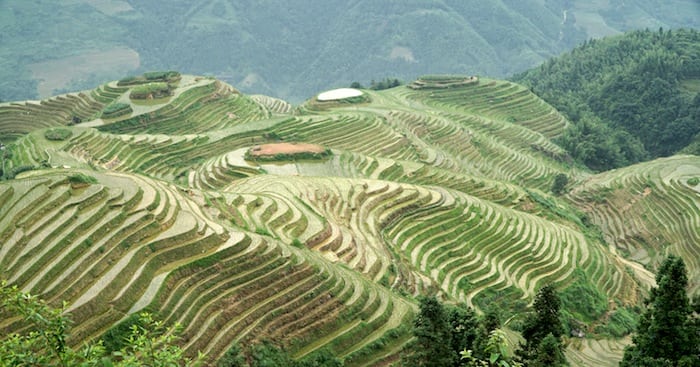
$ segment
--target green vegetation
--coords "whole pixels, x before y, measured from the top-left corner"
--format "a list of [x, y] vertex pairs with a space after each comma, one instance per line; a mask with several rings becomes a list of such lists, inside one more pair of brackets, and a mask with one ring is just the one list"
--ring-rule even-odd
[[[399, 86], [403, 84], [399, 79], [395, 78], [386, 78], [378, 82], [374, 80], [371, 81], [368, 88], [372, 90], [381, 90], [393, 88]], [[364, 87], [358, 82], [354, 82], [350, 84], [350, 88], [363, 89]]]
[[515, 81], [528, 85], [536, 93], [570, 118], [575, 123], [559, 141], [573, 157], [596, 170], [603, 170], [622, 166], [648, 159], [674, 154], [690, 144], [694, 136], [700, 132], [697, 122], [700, 115], [700, 94], [684, 90], [683, 85], [684, 80], [697, 79], [700, 74], [700, 32], [690, 29], [666, 30], [644, 30], [599, 40], [591, 40], [562, 56], [549, 60], [539, 67], [514, 77]]
[[330, 157], [334, 154], [331, 149], [326, 148], [321, 152], [313, 152], [309, 151], [305, 152], [287, 153], [279, 153], [272, 155], [255, 155], [252, 150], [248, 150], [245, 155], [246, 160], [254, 162], [278, 162], [289, 161], [322, 160]]
[[23, 334], [11, 334], [0, 340], [0, 364], [10, 366], [109, 366], [122, 367], [144, 365], [158, 366], [177, 365], [195, 365], [199, 364], [183, 357], [181, 348], [175, 346], [177, 326], [166, 328], [162, 322], [154, 320], [150, 314], [144, 313], [139, 316], [139, 324], [144, 326], [131, 328], [127, 336], [128, 342], [119, 350], [108, 353], [101, 343], [93, 343], [83, 346], [79, 349], [73, 349], [67, 343], [70, 321], [62, 314], [63, 310], [50, 307], [43, 301], [34, 296], [22, 292], [15, 286], [9, 286], [5, 280], [0, 285], [0, 304], [6, 317], [19, 317], [26, 327]]
[[62, 141], [66, 140], [72, 136], [72, 131], [68, 129], [58, 128], [53, 128], [55, 129], [51, 129], [47, 130], [44, 134], [44, 137], [49, 140], [56, 141]]
[[[0, 184], [0, 276], [56, 305], [68, 301], [67, 314], [77, 321], [70, 343], [103, 339], [107, 354], [125, 347], [122, 339], [139, 326], [136, 315], [148, 310], [169, 325], [180, 323], [182, 356], [194, 359], [201, 350], [206, 364], [323, 364], [352, 366], [397, 364], [410, 348], [420, 308], [419, 295], [439, 295], [448, 305], [439, 310], [445, 354], [451, 365], [517, 364], [512, 357], [517, 332], [530, 336], [526, 364], [556, 364], [562, 350], [559, 335], [548, 336], [533, 326], [539, 322], [528, 306], [542, 284], [556, 284], [561, 301], [558, 313], [569, 362], [581, 366], [603, 358], [613, 364], [623, 357], [618, 339], [632, 331], [653, 266], [669, 251], [686, 257], [690, 276], [696, 280], [700, 271], [697, 250], [698, 197], [687, 182], [700, 172], [697, 156], [676, 156], [594, 175], [575, 163], [553, 140], [565, 135], [569, 121], [526, 88], [515, 83], [487, 79], [448, 88], [399, 87], [367, 92], [372, 101], [357, 105], [332, 103], [318, 109], [311, 101], [290, 111], [283, 103], [265, 96], [247, 97], [225, 83], [208, 78], [183, 76], [172, 98], [150, 105], [135, 105], [132, 117], [69, 129], [75, 134], [61, 144], [44, 144], [43, 132], [70, 123], [75, 116], [96, 116], [131, 89], [107, 83], [84, 95], [0, 106], [0, 129], [24, 128], [3, 151], [3, 174], [26, 168], [48, 167]], [[335, 154], [318, 160], [297, 159], [266, 164], [264, 170], [245, 160], [248, 147], [305, 142]], [[11, 320], [0, 327], [4, 334], [23, 331]], [[430, 337], [432, 324], [420, 322], [421, 335]], [[454, 80], [455, 76], [428, 76], [434, 82]]]
[[130, 104], [118, 102], [113, 102], [108, 105], [103, 109], [102, 114], [102, 118], [114, 118], [132, 113], [133, 111]]
[[565, 357], [563, 353], [564, 347], [562, 340], [564, 333], [564, 329], [560, 319], [560, 312], [561, 302], [553, 286], [548, 285], [541, 288], [535, 297], [533, 305], [533, 313], [529, 314], [524, 323], [522, 334], [526, 344], [520, 346], [522, 348], [518, 353], [518, 357], [526, 367], [535, 367], [560, 366], [567, 365]]
[[131, 91], [129, 95], [131, 99], [156, 99], [171, 96], [172, 86], [165, 82], [149, 82], [149, 83], [136, 86]]
[[569, 181], [568, 176], [562, 173], [555, 175], [554, 181], [552, 185], [551, 192], [555, 194], [556, 195], [560, 195], [564, 193], [565, 191], [566, 185], [567, 185]]
[[415, 337], [415, 341], [409, 348], [410, 353], [406, 358], [406, 363], [411, 366], [424, 366], [449, 367], [453, 365], [456, 357], [451, 349], [452, 345], [452, 331], [447, 314], [443, 307], [435, 297], [425, 297], [420, 300], [420, 312], [414, 322], [414, 326], [413, 333]]
[[151, 72], [147, 72], [140, 76], [131, 76], [120, 79], [117, 83], [118, 86], [127, 86], [138, 85], [148, 83], [158, 82], [171, 83], [177, 82], [181, 78], [181, 74], [176, 71], [155, 71]]
[[68, 177], [68, 179], [71, 184], [94, 184], [98, 182], [98, 181], [95, 177], [87, 175], [82, 173], [72, 175]]
[[688, 281], [685, 265], [682, 259], [671, 255], [661, 265], [656, 277], [657, 287], [652, 289], [643, 314], [637, 326], [637, 332], [633, 339], [633, 344], [627, 348], [620, 366], [624, 367], [641, 366], [697, 366], [700, 362], [698, 351], [700, 344], [700, 321], [698, 313], [698, 304], [692, 306], [687, 293]]

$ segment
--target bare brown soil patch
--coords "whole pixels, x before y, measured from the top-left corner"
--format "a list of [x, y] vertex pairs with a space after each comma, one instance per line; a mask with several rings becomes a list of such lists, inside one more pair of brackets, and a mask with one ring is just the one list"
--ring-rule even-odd
[[291, 155], [303, 153], [325, 153], [325, 148], [319, 145], [306, 143], [291, 143], [285, 142], [283, 143], [279, 143], [265, 144], [253, 147], [250, 152], [253, 157], [273, 156], [279, 154]]

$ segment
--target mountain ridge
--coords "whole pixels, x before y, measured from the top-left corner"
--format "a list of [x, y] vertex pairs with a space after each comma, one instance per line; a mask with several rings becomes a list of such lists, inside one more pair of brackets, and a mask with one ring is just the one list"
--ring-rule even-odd
[[194, 74], [214, 75], [237, 86], [247, 93], [266, 94], [299, 103], [320, 90], [349, 85], [355, 80], [365, 84], [388, 77], [410, 80], [430, 72], [486, 75], [502, 78], [530, 68], [587, 40], [641, 28], [700, 28], [695, 14], [700, 14], [699, 4], [691, 0], [616, 2], [590, 2], [555, 0], [499, 1], [490, 2], [445, 0], [424, 2], [328, 1], [323, 2], [277, 1], [255, 4], [240, 1], [210, 0], [194, 4], [184, 1], [149, 3], [115, 0], [104, 1], [74, 0], [58, 3], [10, 0], [0, 4], [0, 22], [5, 37], [0, 78], [0, 100], [44, 98], [61, 92], [85, 89], [129, 73], [168, 69], [187, 71]]

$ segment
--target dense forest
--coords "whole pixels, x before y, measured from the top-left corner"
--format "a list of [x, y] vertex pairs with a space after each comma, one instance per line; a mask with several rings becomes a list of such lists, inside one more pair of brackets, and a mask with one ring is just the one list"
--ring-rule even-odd
[[559, 141], [572, 155], [593, 169], [602, 170], [618, 167], [648, 159], [671, 155], [687, 147], [700, 130], [700, 32], [686, 29], [672, 30], [660, 29], [656, 31], [644, 30], [599, 40], [591, 40], [576, 48], [571, 52], [546, 62], [539, 67], [514, 77], [515, 81], [528, 85], [532, 90], [569, 117], [575, 123]]

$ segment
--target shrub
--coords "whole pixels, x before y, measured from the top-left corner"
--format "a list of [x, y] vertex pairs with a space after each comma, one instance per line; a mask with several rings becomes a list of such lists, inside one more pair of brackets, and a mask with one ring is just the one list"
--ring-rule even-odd
[[556, 195], [560, 195], [564, 193], [565, 192], [565, 188], [568, 183], [568, 178], [565, 174], [561, 173], [560, 173], [555, 176], [553, 184], [551, 188], [552, 193]]
[[327, 148], [322, 152], [309, 152], [287, 153], [278, 153], [274, 155], [263, 155], [257, 156], [253, 155], [250, 150], [245, 153], [244, 159], [251, 161], [269, 162], [280, 161], [314, 160], [321, 160], [329, 157], [333, 155], [332, 149]]
[[7, 174], [5, 177], [7, 179], [13, 179], [19, 174], [27, 171], [34, 170], [36, 167], [32, 165], [21, 165], [19, 166], [13, 167]]
[[181, 76], [180, 72], [174, 71], [155, 71], [151, 72], [147, 72], [140, 76], [130, 76], [120, 79], [116, 85], [121, 86], [135, 85], [159, 81], [162, 82], [173, 82], [179, 80]]
[[152, 83], [140, 85], [132, 89], [130, 96], [131, 99], [139, 99], [160, 98], [170, 96], [171, 89], [170, 85], [164, 82], [154, 82]]
[[94, 184], [98, 182], [98, 181], [95, 177], [83, 174], [84, 173], [77, 173], [77, 174], [69, 176], [68, 179], [71, 184]]
[[127, 77], [120, 79], [117, 84], [120, 85], [125, 85], [137, 81], [138, 77], [136, 76], [127, 76]]
[[72, 135], [72, 131], [68, 129], [60, 128], [53, 128], [55, 129], [50, 129], [45, 132], [44, 135], [47, 140], [58, 141], [62, 141], [67, 139], [71, 137]]
[[176, 79], [180, 77], [180, 73], [175, 71], [154, 71], [152, 72], [147, 72], [143, 74], [144, 78], [149, 81], [156, 81], [154, 80], [163, 81], [168, 81]]
[[694, 177], [687, 180], [687, 184], [691, 186], [698, 186], [696, 185], [700, 184], [700, 178], [696, 177]]
[[124, 115], [129, 114], [133, 111], [130, 105], [125, 103], [117, 102], [113, 102], [105, 107], [102, 112], [102, 116], [106, 118], [112, 118]]

